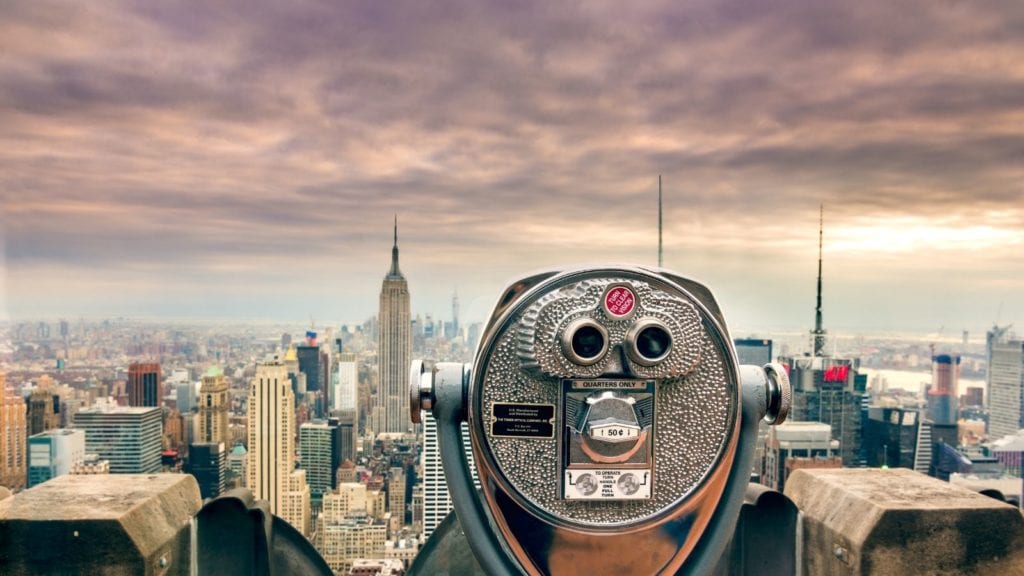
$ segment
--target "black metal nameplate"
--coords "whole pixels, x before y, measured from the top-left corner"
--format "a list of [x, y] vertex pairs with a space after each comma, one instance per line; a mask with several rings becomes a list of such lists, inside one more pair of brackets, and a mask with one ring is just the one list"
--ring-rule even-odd
[[519, 404], [497, 403], [492, 406], [492, 436], [501, 437], [530, 438], [554, 438], [554, 426], [555, 406], [546, 404]]

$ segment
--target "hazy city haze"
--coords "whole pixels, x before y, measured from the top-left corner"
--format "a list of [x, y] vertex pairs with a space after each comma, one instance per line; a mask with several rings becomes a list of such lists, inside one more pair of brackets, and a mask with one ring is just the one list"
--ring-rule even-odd
[[372, 2], [54, 2], [6, 1], [0, 21], [0, 186], [4, 253], [0, 316], [158, 316], [360, 320], [376, 312], [380, 282], [389, 269], [393, 214], [398, 214], [402, 266], [412, 297], [412, 311], [447, 318], [457, 288], [465, 319], [482, 319], [505, 281], [539, 267], [584, 262], [656, 263], [657, 175], [665, 180], [665, 266], [708, 283], [733, 325], [809, 327], [813, 321], [818, 206], [825, 204], [825, 322], [828, 327], [911, 329], [954, 332], [1024, 319], [1024, 3], [1012, 0], [977, 5], [963, 2], [738, 2], [586, 3]]

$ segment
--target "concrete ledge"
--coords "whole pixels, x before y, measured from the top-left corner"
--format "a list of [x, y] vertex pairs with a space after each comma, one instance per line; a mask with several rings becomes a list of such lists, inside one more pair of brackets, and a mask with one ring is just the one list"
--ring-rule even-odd
[[787, 478], [785, 493], [803, 513], [803, 562], [805, 575], [893, 575], [916, 574], [954, 575], [1024, 575], [1024, 519], [1018, 509], [976, 493], [906, 469], [800, 469]]
[[201, 507], [200, 492], [193, 476], [181, 474], [63, 476], [7, 498], [0, 507], [0, 564], [6, 574], [93, 573], [108, 575], [133, 574], [161, 575], [166, 574], [188, 574], [190, 561], [190, 529], [192, 518]]

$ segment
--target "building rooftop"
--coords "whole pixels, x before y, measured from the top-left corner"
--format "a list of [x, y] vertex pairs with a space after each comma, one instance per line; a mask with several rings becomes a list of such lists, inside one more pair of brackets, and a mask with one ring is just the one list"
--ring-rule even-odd
[[832, 430], [830, 425], [816, 422], [800, 422], [788, 421], [780, 425], [774, 427], [773, 431], [775, 438], [781, 442], [784, 441], [790, 442], [795, 441], [830, 441]]
[[99, 413], [122, 414], [134, 414], [141, 415], [150, 413], [154, 411], [160, 411], [162, 408], [156, 407], [121, 406], [115, 404], [103, 403], [79, 410], [76, 414], [90, 414]]
[[69, 436], [79, 434], [84, 434], [84, 430], [74, 429], [66, 429], [62, 428], [60, 429], [53, 429], [44, 431], [31, 436], [29, 438], [39, 438], [63, 436]]
[[1016, 434], [1008, 435], [992, 442], [992, 448], [994, 452], [1024, 452], [1024, 430], [1020, 430]]

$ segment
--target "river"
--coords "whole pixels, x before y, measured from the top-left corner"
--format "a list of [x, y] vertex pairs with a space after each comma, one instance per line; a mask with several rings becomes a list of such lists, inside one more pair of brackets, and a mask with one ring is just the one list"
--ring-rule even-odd
[[[876, 375], [882, 378], [890, 389], [897, 388], [917, 393], [922, 394], [926, 385], [931, 383], [932, 376], [930, 372], [920, 372], [900, 370], [884, 369], [860, 368], [860, 372], [868, 376], [868, 383], [870, 387]], [[957, 394], [962, 395], [968, 387], [979, 387], [986, 388], [984, 379], [964, 378], [959, 378]], [[987, 389], [984, 394], [987, 398]]]

